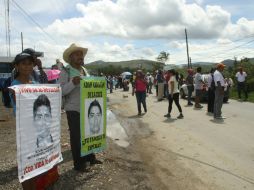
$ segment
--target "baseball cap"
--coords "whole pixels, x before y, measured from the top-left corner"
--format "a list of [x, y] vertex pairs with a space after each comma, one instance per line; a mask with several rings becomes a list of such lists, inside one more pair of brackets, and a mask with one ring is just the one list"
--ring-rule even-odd
[[14, 64], [17, 64], [22, 61], [28, 58], [32, 59], [32, 55], [31, 55], [27, 53], [22, 53], [24, 52], [20, 53], [16, 55], [14, 60]]
[[31, 55], [32, 56], [40, 57], [44, 55], [43, 54], [42, 52], [38, 52], [31, 48], [28, 48], [24, 50], [23, 49], [22, 53], [26, 53]]

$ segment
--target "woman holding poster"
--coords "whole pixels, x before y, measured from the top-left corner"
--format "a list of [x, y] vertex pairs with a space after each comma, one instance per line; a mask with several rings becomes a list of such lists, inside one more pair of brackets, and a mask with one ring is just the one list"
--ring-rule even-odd
[[[17, 72], [12, 83], [12, 86], [16, 85], [29, 84], [35, 84], [35, 82], [31, 80], [31, 75], [33, 71], [34, 60], [32, 56], [29, 54], [25, 53], [21, 53], [17, 55], [16, 56], [14, 60], [15, 68]], [[57, 180], [58, 176], [57, 166], [54, 166], [53, 168], [42, 174], [26, 180], [21, 182], [22, 186], [24, 190], [29, 190], [44, 189], [55, 181]], [[42, 98], [38, 98], [38, 99], [34, 104], [34, 117], [35, 121], [39, 119], [41, 117], [47, 118], [47, 112], [45, 108], [42, 107], [45, 106], [38, 100]], [[16, 113], [16, 101], [15, 92], [12, 90], [10, 94], [12, 104], [14, 109], [14, 113]], [[40, 140], [38, 140], [38, 145], [41, 145]], [[51, 140], [53, 140], [52, 138], [51, 136]], [[48, 106], [47, 109], [49, 110]]]

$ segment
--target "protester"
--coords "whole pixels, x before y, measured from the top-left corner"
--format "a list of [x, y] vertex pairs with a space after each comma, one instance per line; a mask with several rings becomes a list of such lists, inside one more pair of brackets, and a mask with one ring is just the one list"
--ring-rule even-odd
[[205, 85], [204, 81], [202, 80], [201, 69], [202, 71], [201, 67], [198, 67], [196, 71], [197, 71], [195, 75], [195, 94], [196, 92], [195, 97], [195, 108], [203, 108], [203, 107], [200, 103], [202, 97], [203, 91], [202, 92], [203, 88], [203, 85]]
[[51, 70], [48, 70], [47, 73], [48, 83], [52, 84], [56, 84], [59, 77], [60, 72], [61, 72], [58, 68], [57, 64], [51, 66]]
[[118, 81], [119, 87], [121, 90], [123, 87], [123, 79], [121, 75], [118, 77]]
[[9, 94], [10, 91], [8, 87], [12, 86], [11, 85], [12, 80], [10, 76], [9, 78], [5, 79], [2, 84], [2, 89], [0, 87], [0, 90], [2, 90], [2, 100], [3, 103], [6, 108], [10, 108], [12, 107], [11, 104], [11, 100]]
[[148, 84], [149, 88], [148, 93], [151, 94], [152, 94], [152, 89], [154, 81], [154, 79], [152, 75], [150, 74], [149, 73], [148, 80]]
[[157, 78], [158, 70], [157, 70], [154, 75], [154, 84], [156, 91], [156, 97], [158, 97], [158, 83]]
[[179, 89], [184, 83], [184, 77], [182, 73], [180, 74], [179, 75]]
[[62, 70], [64, 66], [63, 63], [59, 60], [61, 59], [56, 59], [56, 61], [57, 69]]
[[149, 79], [150, 73], [148, 71], [145, 77], [146, 83], [147, 81], [146, 92], [148, 95], [149, 91]]
[[187, 101], [188, 99], [188, 104], [186, 105], [192, 106], [193, 104], [191, 101], [192, 93], [194, 90], [194, 85], [193, 74], [193, 70], [191, 69], [189, 69], [187, 70], [188, 74], [186, 78], [186, 82], [188, 93], [188, 97]]
[[214, 109], [214, 118], [217, 119], [224, 119], [226, 118], [222, 116], [222, 111], [221, 111], [223, 103], [224, 94], [225, 80], [222, 74], [223, 71], [225, 67], [225, 65], [221, 63], [217, 65], [217, 68], [215, 72], [214, 73], [215, 91]]
[[156, 76], [157, 83], [158, 87], [158, 93], [157, 100], [159, 101], [163, 100], [164, 90], [164, 79], [163, 75], [162, 70], [158, 70], [158, 72]]
[[181, 119], [184, 117], [182, 113], [182, 109], [179, 102], [179, 95], [178, 80], [179, 82], [178, 73], [173, 69], [171, 70], [169, 70], [170, 78], [170, 79], [168, 83], [168, 92], [169, 90], [168, 97], [169, 104], [168, 107], [168, 113], [163, 117], [167, 117], [170, 118], [171, 116], [172, 107], [173, 101], [174, 101], [177, 107], [179, 112], [180, 112], [179, 116], [176, 118]]
[[213, 67], [210, 71], [210, 73], [208, 79], [208, 96], [207, 111], [209, 113], [213, 113], [214, 109], [214, 103], [215, 93], [215, 89], [214, 74], [215, 70]]
[[[15, 56], [14, 62], [16, 71], [14, 78], [11, 85], [31, 84], [35, 84], [37, 82], [31, 80], [31, 75], [33, 71], [34, 61], [33, 57], [29, 54], [25, 53], [21, 53]], [[57, 166], [54, 166], [53, 168], [44, 173], [40, 175], [27, 180], [21, 183], [24, 190], [31, 190], [44, 189], [55, 182], [58, 178], [59, 174], [58, 176]], [[12, 93], [10, 93], [11, 100], [14, 110], [14, 114], [16, 111], [16, 106], [15, 95], [13, 91]]]
[[87, 70], [82, 66], [84, 58], [87, 53], [88, 49], [83, 47], [77, 46], [76, 44], [72, 44], [64, 51], [63, 56], [64, 61], [69, 64], [65, 69], [63, 69], [60, 75], [59, 82], [62, 88], [62, 94], [65, 100], [64, 102], [64, 106], [67, 116], [68, 123], [70, 132], [70, 137], [71, 149], [73, 158], [74, 166], [74, 170], [84, 172], [82, 171], [86, 171], [86, 163], [88, 160], [91, 164], [102, 163], [96, 159], [95, 154], [90, 154], [82, 158], [81, 155], [81, 148], [80, 141], [81, 143], [80, 137], [81, 139], [80, 130], [80, 81], [82, 76], [89, 76]]
[[114, 80], [112, 75], [108, 77], [109, 84], [110, 92], [111, 93], [113, 93], [113, 88]]
[[248, 95], [246, 83], [246, 79], [247, 75], [245, 71], [244, 72], [242, 67], [239, 67], [239, 71], [237, 72], [235, 76], [236, 76], [237, 80], [237, 84], [238, 98], [241, 99], [241, 91], [243, 91], [245, 95], [245, 97], [244, 101], [246, 101], [248, 99]]
[[42, 56], [42, 52], [37, 52], [33, 49], [32, 48], [28, 48], [24, 50], [23, 49], [23, 53], [25, 53], [29, 54], [33, 57], [34, 61], [34, 66], [32, 74], [32, 80], [33, 80], [41, 84], [45, 84], [48, 83], [47, 76], [42, 67], [42, 63], [40, 59], [37, 57], [41, 57]]
[[[36, 82], [39, 83], [44, 84], [48, 82], [46, 73], [44, 71], [42, 67], [42, 64], [40, 59], [37, 58], [41, 56], [42, 56], [42, 52], [37, 52], [31, 48], [24, 49], [22, 53], [25, 53], [31, 55], [33, 60], [34, 65], [32, 73], [30, 75], [31, 80]], [[17, 72], [16, 68], [14, 68], [11, 75], [12, 81], [13, 81], [15, 77]]]
[[143, 106], [145, 114], [147, 112], [146, 99], [146, 92], [147, 80], [146, 82], [145, 77], [141, 70], [138, 70], [136, 73], [136, 77], [134, 82], [132, 94], [134, 97], [134, 92], [136, 95], [137, 104], [138, 110], [138, 115], [140, 116], [142, 112], [141, 111], [141, 103]]

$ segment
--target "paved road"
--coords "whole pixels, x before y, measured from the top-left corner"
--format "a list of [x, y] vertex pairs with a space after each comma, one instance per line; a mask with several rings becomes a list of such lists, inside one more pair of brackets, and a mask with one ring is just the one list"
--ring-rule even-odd
[[[117, 91], [109, 95], [109, 99], [119, 101], [118, 105], [114, 107], [117, 111], [121, 110], [121, 114], [125, 117], [139, 120], [152, 130], [153, 134], [150, 138], [142, 141], [148, 147], [146, 151], [153, 155], [149, 162], [155, 169], [156, 174], [164, 185], [170, 187], [170, 182], [178, 181], [177, 189], [205, 189], [238, 190], [245, 189], [254, 190], [254, 113], [253, 115], [254, 104], [245, 102], [241, 102], [230, 100], [228, 104], [224, 104], [222, 109], [223, 113], [227, 118], [223, 121], [215, 121], [212, 116], [206, 113], [206, 104], [203, 109], [198, 110], [191, 107], [187, 107], [185, 99], [180, 101], [183, 108], [184, 119], [180, 120], [176, 119], [178, 113], [175, 105], [173, 105], [172, 119], [167, 119], [162, 116], [166, 114], [168, 104], [166, 100], [157, 102], [153, 94], [147, 98], [148, 108], [148, 113], [140, 118], [136, 117], [137, 112], [135, 98], [128, 93]], [[123, 94], [128, 95], [128, 98], [124, 98]]]

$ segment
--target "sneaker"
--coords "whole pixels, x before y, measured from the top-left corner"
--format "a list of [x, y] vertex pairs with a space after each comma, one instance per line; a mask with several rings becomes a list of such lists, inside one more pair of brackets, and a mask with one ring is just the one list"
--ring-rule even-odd
[[227, 117], [221, 116], [213, 118], [215, 119], [219, 119], [219, 120], [223, 119], [227, 119], [225, 118]]
[[165, 115], [163, 116], [169, 118], [172, 116], [169, 114], [169, 113]]
[[138, 116], [141, 116], [141, 112], [140, 113], [139, 111]]
[[180, 119], [183, 119], [184, 117], [182, 113], [180, 113], [180, 115], [176, 118]]
[[186, 105], [190, 106], [193, 106], [193, 103], [190, 102]]

